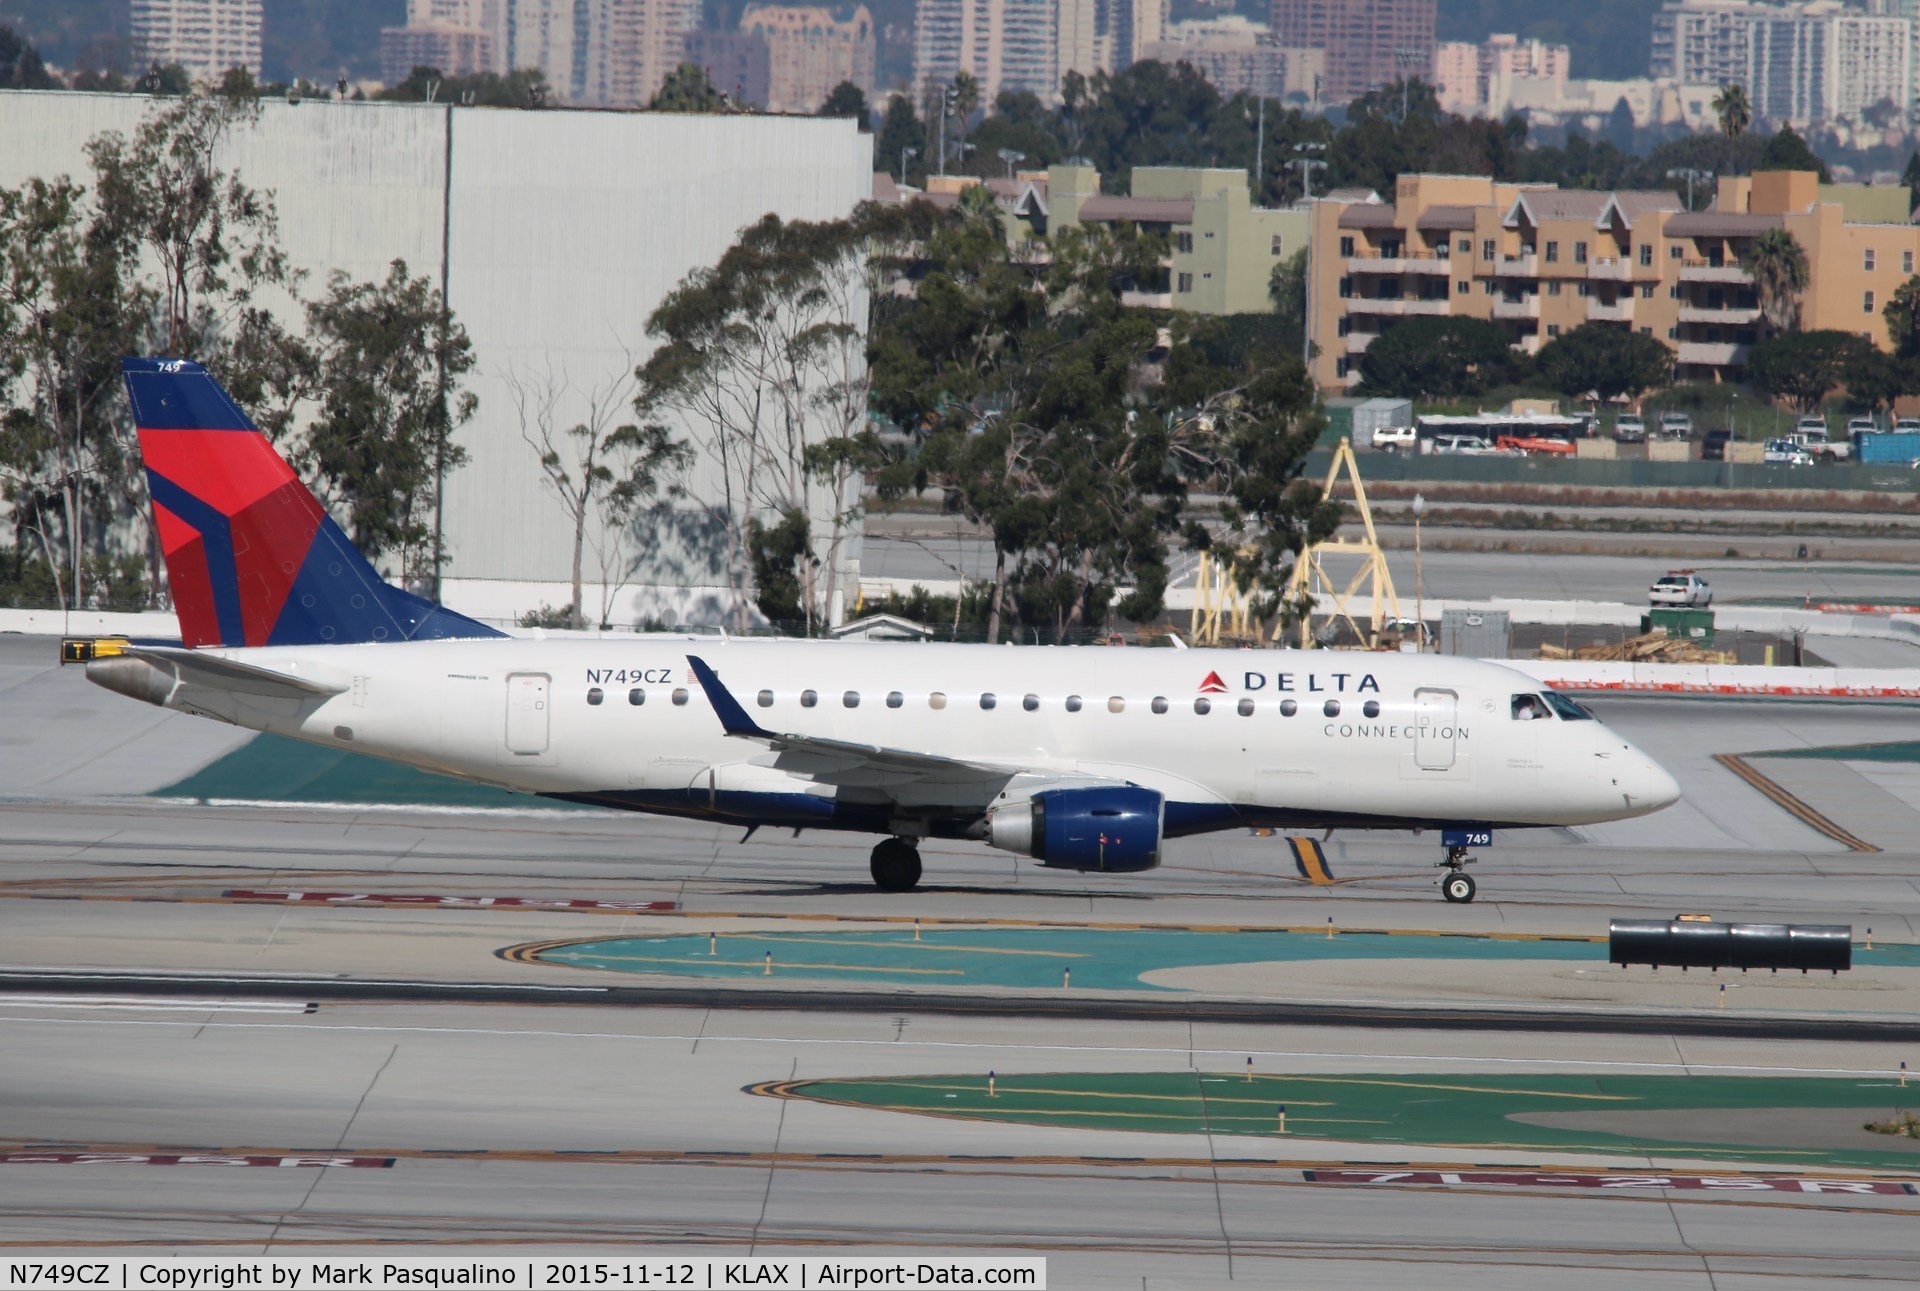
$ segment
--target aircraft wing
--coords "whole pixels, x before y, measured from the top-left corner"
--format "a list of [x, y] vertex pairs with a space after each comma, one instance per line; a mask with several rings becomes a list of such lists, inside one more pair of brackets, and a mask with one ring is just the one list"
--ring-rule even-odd
[[304, 677], [191, 649], [150, 646], [126, 646], [118, 654], [140, 659], [175, 674], [182, 683], [203, 685], [224, 690], [257, 695], [288, 698], [325, 697], [345, 692], [350, 687], [346, 683], [318, 677]]
[[1007, 780], [1027, 773], [1022, 768], [806, 735], [771, 731], [759, 725], [723, 684], [708, 663], [691, 655], [687, 659], [728, 735], [761, 743], [775, 752], [770, 764], [780, 770], [827, 783], [882, 788], [909, 783], [930, 784], [973, 784]]

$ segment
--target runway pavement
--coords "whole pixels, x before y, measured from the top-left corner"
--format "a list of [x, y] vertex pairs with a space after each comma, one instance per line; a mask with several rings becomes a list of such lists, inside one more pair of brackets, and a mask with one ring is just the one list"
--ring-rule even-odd
[[[1100, 1001], [1143, 997], [1613, 1010], [1669, 1019], [1734, 1011], [1754, 1017], [1920, 1018], [1914, 969], [1866, 965], [1836, 978], [1629, 971], [1573, 959], [1382, 954], [1140, 966], [1152, 978], [1075, 986], [1087, 1015], [1033, 1019], [995, 1013], [995, 982], [967, 983], [977, 1014], [799, 1010], [321, 1003], [311, 1013], [216, 982], [186, 1000], [0, 996], [0, 1148], [57, 1160], [0, 1160], [0, 1241], [13, 1250], [284, 1251], [336, 1248], [608, 1250], [652, 1243], [705, 1251], [1045, 1253], [1054, 1286], [1766, 1287], [1912, 1284], [1920, 1195], [1846, 1191], [1806, 1161], [1611, 1155], [1472, 1140], [1435, 1145], [1000, 1124], [754, 1095], [764, 1082], [981, 1073], [1228, 1072], [1264, 1073], [1815, 1075], [1884, 1081], [1889, 1115], [1900, 1103], [1901, 1043], [1403, 1027], [1388, 1029], [1102, 1018]], [[929, 845], [924, 889], [888, 897], [866, 885], [864, 841], [828, 835], [770, 836], [609, 813], [167, 803], [141, 797], [230, 750], [235, 732], [128, 704], [0, 652], [0, 966], [466, 982], [646, 982], [647, 975], [500, 958], [511, 945], [618, 936], [903, 937], [917, 916], [928, 931], [1070, 928], [1081, 938], [1128, 925], [1334, 929], [1595, 937], [1612, 917], [1677, 913], [1872, 926], [1880, 945], [1920, 943], [1920, 854], [1902, 813], [1920, 812], [1920, 772], [1908, 762], [1781, 755], [1909, 739], [1910, 707], [1627, 699], [1600, 701], [1601, 715], [1667, 763], [1687, 795], [1680, 807], [1638, 822], [1501, 838], [1475, 870], [1482, 897], [1464, 908], [1437, 900], [1431, 839], [1336, 833], [1318, 870], [1298, 864], [1285, 839], [1230, 833], [1172, 843], [1162, 870], [1115, 878], [1057, 873], [965, 843]], [[1421, 1182], [1328, 1183], [1308, 1173], [1398, 1161], [1431, 1168]], [[1713, 756], [1739, 754], [1780, 792], [1875, 851], [1854, 850]], [[1469, 1167], [1550, 1170], [1558, 1182], [1486, 1183]], [[156, 1163], [155, 1152], [257, 1160], [255, 1166]], [[781, 964], [773, 984], [803, 994], [826, 985]], [[1689, 1169], [1725, 1187], [1657, 1186]]]

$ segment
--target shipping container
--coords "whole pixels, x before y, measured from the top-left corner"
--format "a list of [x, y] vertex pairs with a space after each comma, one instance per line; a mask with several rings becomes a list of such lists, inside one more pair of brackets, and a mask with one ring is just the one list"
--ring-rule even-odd
[[1920, 460], [1920, 432], [1912, 431], [1861, 433], [1853, 436], [1855, 461], [1867, 464], [1911, 463]]

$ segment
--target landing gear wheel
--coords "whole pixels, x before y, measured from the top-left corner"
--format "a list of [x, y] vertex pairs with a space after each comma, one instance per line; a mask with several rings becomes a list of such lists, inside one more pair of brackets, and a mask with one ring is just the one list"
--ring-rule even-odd
[[871, 854], [870, 869], [873, 881], [880, 890], [890, 892], [909, 891], [917, 885], [922, 875], [922, 864], [917, 848], [909, 841], [899, 838], [890, 838], [876, 845]]
[[1442, 894], [1449, 903], [1470, 903], [1474, 898], [1476, 890], [1475, 881], [1465, 873], [1455, 872], [1447, 876], [1442, 883]]

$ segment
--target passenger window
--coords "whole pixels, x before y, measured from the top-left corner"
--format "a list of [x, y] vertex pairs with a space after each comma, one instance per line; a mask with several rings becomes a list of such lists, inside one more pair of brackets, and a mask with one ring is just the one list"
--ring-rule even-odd
[[818, 698], [817, 693], [813, 690], [809, 689], [802, 692], [800, 696], [800, 703], [803, 708], [811, 708], [816, 706]]
[[979, 705], [982, 710], [992, 710], [997, 705], [997, 697], [992, 693], [982, 693], [979, 698]]
[[1152, 699], [1150, 707], [1153, 712], [1157, 714], [1165, 714], [1168, 710], [1169, 705], [1167, 699], [1161, 696], [1157, 696]]
[[943, 710], [947, 704], [947, 697], [942, 692], [931, 692], [928, 697], [929, 707], [935, 710]]
[[1201, 697], [1194, 700], [1194, 710], [1197, 715], [1204, 715], [1210, 713], [1211, 707], [1210, 699]]
[[903, 706], [904, 698], [902, 692], [894, 691], [888, 694], [886, 698], [886, 706], [893, 709], [897, 709]]
[[1367, 701], [1363, 706], [1363, 713], [1366, 718], [1376, 718], [1380, 716], [1381, 706], [1377, 701]]
[[1111, 713], [1117, 714], [1123, 712], [1125, 708], [1126, 702], [1124, 698], [1119, 696], [1112, 696], [1108, 701], [1108, 708]]
[[588, 689], [586, 696], [586, 700], [589, 705], [596, 706], [600, 705], [603, 701], [604, 697], [604, 693], [602, 689], [598, 687], [593, 687]]
[[644, 705], [645, 699], [645, 693], [643, 689], [637, 687], [629, 690], [628, 697], [629, 704], [636, 707]]
[[1238, 702], [1237, 709], [1238, 714], [1244, 717], [1253, 715], [1255, 711], [1255, 704], [1253, 700], [1249, 698], [1243, 698]]
[[676, 706], [685, 706], [689, 700], [689, 691], [685, 688], [676, 688], [672, 693], [672, 703]]
[[858, 707], [861, 701], [861, 697], [859, 692], [849, 690], [843, 694], [843, 706], [850, 709]]
[[758, 692], [757, 699], [758, 706], [765, 708], [770, 707], [774, 704], [774, 692], [768, 689], [764, 689]]
[[1323, 714], [1329, 718], [1334, 718], [1339, 716], [1341, 711], [1341, 706], [1339, 700], [1327, 700], [1323, 706]]
[[1040, 701], [1037, 695], [1033, 694], [1028, 694], [1023, 697], [1022, 705], [1025, 710], [1029, 712], [1036, 711], [1040, 705]]
[[1298, 706], [1296, 701], [1292, 699], [1288, 699], [1281, 702], [1280, 707], [1281, 716], [1292, 717], [1296, 715], [1298, 711]]
[[1527, 721], [1550, 718], [1544, 701], [1534, 694], [1519, 694], [1513, 696], [1511, 702], [1511, 715], [1514, 721]]
[[1066, 699], [1064, 705], [1067, 712], [1079, 712], [1082, 708], [1082, 698], [1078, 695], [1069, 695]]

